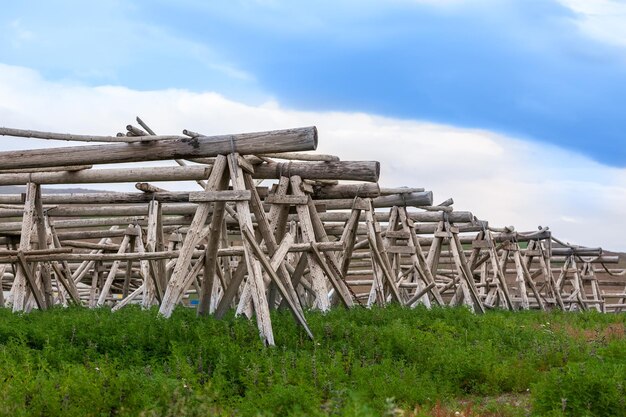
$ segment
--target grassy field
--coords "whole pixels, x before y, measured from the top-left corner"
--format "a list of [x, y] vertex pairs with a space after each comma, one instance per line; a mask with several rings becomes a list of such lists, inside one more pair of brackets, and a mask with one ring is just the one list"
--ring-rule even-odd
[[495, 311], [479, 317], [463, 309], [408, 310], [404, 308], [337, 310], [327, 314], [311, 313], [307, 316], [317, 340], [310, 342], [286, 312], [273, 315], [277, 347], [268, 349], [260, 343], [254, 323], [231, 317], [222, 321], [196, 318], [192, 310], [180, 309], [168, 320], [157, 317], [156, 312], [129, 308], [112, 314], [108, 309], [91, 310], [74, 308], [19, 315], [0, 309], [0, 415], [12, 416], [35, 415], [41, 416], [130, 415], [157, 416], [255, 415], [438, 416], [484, 416], [563, 415], [626, 416], [626, 314], [616, 315], [526, 312], [512, 313]]

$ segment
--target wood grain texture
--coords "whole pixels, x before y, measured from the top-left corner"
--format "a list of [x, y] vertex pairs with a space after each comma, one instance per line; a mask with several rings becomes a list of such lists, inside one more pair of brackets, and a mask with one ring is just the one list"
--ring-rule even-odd
[[0, 152], [0, 165], [3, 169], [48, 167], [57, 166], [116, 163], [162, 160], [169, 160], [178, 158], [209, 157], [230, 153], [234, 150], [241, 154], [250, 154], [268, 152], [285, 152], [315, 150], [317, 146], [317, 131], [315, 127], [306, 127], [290, 129], [230, 135], [187, 137], [171, 140], [154, 140], [142, 143], [78, 146], [69, 147]]

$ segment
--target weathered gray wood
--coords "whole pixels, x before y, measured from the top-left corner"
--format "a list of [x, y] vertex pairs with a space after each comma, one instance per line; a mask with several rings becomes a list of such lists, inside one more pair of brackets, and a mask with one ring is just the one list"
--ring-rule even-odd
[[[70, 266], [67, 261], [62, 261], [60, 268], [56, 263], [52, 262], [51, 264], [56, 274], [57, 281], [61, 283], [69, 295], [72, 301], [77, 305], [81, 305], [81, 301], [79, 296], [77, 287], [72, 275]], [[50, 217], [46, 217], [47, 221], [47, 229], [52, 240], [53, 247], [56, 250], [64, 250], [59, 240], [52, 220]]]
[[216, 191], [194, 192], [189, 193], [189, 202], [220, 202], [243, 201], [249, 201], [251, 197], [251, 194], [249, 190], [243, 190], [239, 191], [231, 190], [226, 190], [222, 191]]
[[[185, 289], [185, 281], [191, 262], [194, 250], [200, 234], [209, 214], [211, 203], [207, 202], [198, 205], [197, 210], [185, 239], [171, 277], [164, 294], [159, 311], [160, 314], [166, 317], [170, 317], [176, 305], [180, 300]], [[214, 167], [207, 183], [205, 191], [216, 191], [222, 182], [222, 178], [226, 168], [226, 156], [219, 156], [216, 160]]]
[[[308, 329], [302, 308], [297, 297], [297, 293], [293, 287], [286, 267], [283, 262], [283, 258], [293, 245], [293, 241], [289, 242], [281, 241], [280, 246], [277, 242], [277, 235], [274, 234], [272, 227], [265, 214], [260, 196], [257, 192], [252, 179], [251, 175], [245, 175], [244, 180], [246, 187], [251, 190], [252, 197], [250, 201], [250, 207], [257, 219], [257, 226], [260, 236], [265, 242], [269, 256], [273, 259], [278, 256], [277, 264], [274, 269], [279, 282], [274, 282], [272, 288], [276, 288], [280, 293], [285, 303], [289, 308], [297, 321], [306, 329]], [[273, 308], [274, 295], [268, 302], [270, 308]], [[250, 243], [256, 253], [256, 241]], [[284, 229], [284, 224], [273, 224]], [[280, 190], [287, 190], [284, 186]], [[283, 255], [282, 250], [287, 251]], [[282, 232], [280, 237], [283, 238]], [[307, 330], [311, 337], [310, 331]], [[264, 259], [260, 259], [262, 263]]]
[[319, 154], [293, 153], [294, 152], [284, 152], [280, 153], [266, 153], [257, 156], [272, 158], [289, 160], [308, 161], [318, 161], [329, 162], [340, 161], [339, 157], [333, 155]]
[[[413, 230], [414, 225], [409, 218], [405, 207], [396, 209], [398, 210], [399, 220], [404, 231], [409, 233], [411, 237], [407, 240], [407, 244], [412, 250], [411, 258], [414, 267], [420, 276], [426, 284], [427, 291], [424, 294], [429, 291], [431, 292], [435, 301], [438, 305], [443, 306], [444, 302], [439, 291], [436, 286], [430, 284], [435, 284], [435, 279], [433, 274], [429, 268], [426, 257], [423, 252], [416, 235]], [[412, 304], [407, 302], [407, 306]], [[419, 296], [416, 300], [420, 298]]]
[[3, 280], [5, 272], [8, 266], [7, 264], [2, 264], [4, 265], [0, 265], [0, 308], [4, 308], [5, 307], [5, 303], [3, 287]]
[[[218, 265], [217, 250], [218, 252], [221, 236], [222, 226], [225, 216], [225, 200], [216, 200], [213, 209], [213, 213], [209, 227], [208, 240], [205, 253], [204, 264], [204, 275], [199, 296], [199, 302], [197, 314], [201, 316], [210, 314], [210, 306], [213, 294], [214, 284], [214, 279]], [[228, 186], [229, 175], [223, 175], [221, 181], [217, 188], [224, 189]], [[247, 200], [250, 200], [250, 193], [248, 190]], [[224, 191], [218, 191], [217, 193], [224, 193]]]
[[535, 297], [535, 299], [540, 309], [544, 311], [546, 310], [546, 307], [544, 301], [541, 296], [540, 292], [536, 286], [532, 278], [527, 265], [521, 258], [520, 254], [519, 245], [517, 245], [518, 248], [517, 255], [519, 258], [519, 262], [523, 275], [523, 277], [526, 282], [531, 288]]
[[[314, 308], [318, 309], [322, 311], [326, 311], [330, 309], [330, 303], [328, 299], [328, 291], [322, 268], [315, 260], [312, 256], [307, 253], [308, 262], [310, 271], [315, 298]], [[311, 214], [308, 205], [297, 205], [296, 208], [300, 222], [300, 226], [302, 233], [302, 239], [304, 243], [316, 242], [314, 229], [311, 220]], [[297, 196], [305, 196], [300, 187], [302, 180], [299, 176], [295, 175], [289, 178], [290, 180], [293, 194]]]
[[[149, 266], [152, 272], [148, 271], [149, 275], [149, 279], [144, 282], [144, 292], [142, 304], [143, 308], [150, 308], [154, 301], [155, 297], [161, 300], [163, 296], [165, 284], [165, 266], [161, 260], [150, 261]], [[159, 227], [160, 205], [158, 201], [152, 201], [149, 206], [148, 224], [147, 228], [146, 247], [144, 252], [158, 252], [158, 242], [160, 235]]]
[[[338, 258], [334, 252], [326, 252], [323, 259], [317, 246], [313, 244], [312, 251], [328, 278], [344, 306], [349, 308], [353, 306], [353, 300], [348, 288], [343, 281], [343, 277], [341, 274], [341, 267], [339, 263]], [[324, 228], [324, 224], [319, 218], [316, 207], [310, 195], [309, 194], [307, 203], [316, 241], [322, 243], [326, 243], [330, 242], [329, 238]]]
[[247, 271], [247, 266], [246, 262], [239, 262], [235, 271], [232, 275], [231, 281], [228, 286], [225, 290], [223, 295], [214, 313], [214, 317], [217, 319], [221, 319], [226, 313], [230, 307], [231, 304], [236, 295], [239, 288]]
[[62, 286], [69, 295], [73, 303], [77, 305], [81, 305], [80, 296], [74, 283], [71, 279], [69, 279], [66, 273], [61, 269], [57, 263], [53, 262], [51, 265], [56, 275], [57, 282], [61, 284]]
[[[21, 230], [19, 248], [20, 251], [28, 251], [31, 245], [31, 241], [35, 211], [36, 187], [35, 183], [29, 183], [26, 188], [26, 198], [23, 219], [20, 225]], [[27, 292], [26, 273], [22, 268], [18, 268], [17, 273], [13, 282], [11, 292], [11, 300], [13, 304], [13, 312], [24, 311]]]
[[97, 250], [101, 250], [116, 251], [119, 249], [119, 245], [113, 244], [104, 244], [94, 243], [76, 240], [66, 240], [63, 242], [63, 246], [71, 248], [76, 248]]
[[[77, 283], [81, 281], [83, 277], [92, 266], [94, 261], [83, 261], [79, 267], [74, 271], [71, 276], [73, 281]], [[113, 242], [107, 237], [102, 237], [98, 243], [99, 244], [110, 244]], [[100, 254], [104, 251], [98, 248], [91, 251], [90, 254]], [[108, 230], [112, 232], [117, 232], [118, 226], [113, 226]], [[55, 236], [60, 242], [61, 239], [58, 233], [55, 232], [53, 236]], [[115, 249], [116, 253], [119, 249], [119, 245], [115, 245], [118, 247]], [[119, 232], [123, 233], [119, 236], [123, 236], [124, 231], [119, 231]], [[59, 241], [59, 247], [61, 245]]]
[[451, 233], [452, 236], [450, 242], [451, 251], [461, 278], [461, 285], [467, 285], [469, 293], [471, 296], [471, 300], [465, 299], [469, 302], [473, 302], [474, 309], [481, 313], [485, 313], [485, 309], [479, 296], [474, 280], [473, 274], [469, 269], [467, 260], [464, 253], [463, 248], [458, 236], [458, 233]]
[[[37, 233], [38, 247], [40, 249], [47, 249], [48, 247], [45, 219], [43, 210], [43, 206], [41, 202], [41, 188], [38, 183], [36, 187], [35, 205], [35, 209]], [[51, 307], [53, 303], [52, 283], [51, 281], [50, 266], [45, 263], [41, 265], [41, 276], [44, 300], [47, 307]]]
[[502, 292], [504, 297], [507, 308], [512, 311], [516, 309], [514, 304], [513, 304], [512, 300], [504, 272], [504, 271], [501, 267], [499, 262], [496, 248], [492, 239], [492, 235], [490, 231], [486, 230], [485, 233], [485, 238], [489, 246], [489, 256], [491, 260], [492, 271], [494, 275], [497, 279], [499, 284], [499, 288]]
[[[64, 228], [75, 228], [101, 226], [108, 226], [133, 223], [141, 218], [138, 217], [116, 217], [112, 218], [79, 219], [65, 220], [59, 220], [55, 222], [55, 226], [57, 229]], [[6, 222], [4, 223], [0, 223], [0, 233], [21, 230], [23, 222]]]
[[345, 250], [342, 255], [341, 262], [341, 275], [344, 279], [347, 275], [352, 257], [352, 252], [353, 254], [356, 238], [357, 230], [359, 222], [361, 211], [360, 209], [353, 209], [350, 214], [350, 216], [346, 223], [343, 233], [340, 240], [345, 246]]
[[185, 137], [175, 135], [161, 136], [134, 136], [130, 137], [126, 136], [109, 136], [87, 135], [83, 135], [30, 130], [19, 129], [0, 127], [0, 135], [6, 136], [32, 138], [51, 140], [89, 142], [125, 143], [140, 142], [154, 140], [166, 140], [181, 139]]
[[0, 185], [22, 185], [31, 181], [41, 184], [73, 184], [96, 183], [107, 183], [161, 181], [177, 181], [194, 180], [207, 177], [212, 167], [202, 166], [188, 166], [184, 167], [161, 167], [139, 168], [95, 169], [69, 172], [65, 171], [59, 172], [6, 173], [0, 173]]
[[48, 172], [54, 172], [65, 171], [72, 172], [86, 170], [92, 168], [92, 165], [78, 165], [74, 166], [66, 166], [52, 167], [30, 168], [2, 169], [0, 169], [0, 174], [8, 174], [25, 173]]
[[173, 140], [153, 140], [147, 143], [139, 143], [83, 146], [0, 152], [0, 166], [6, 169], [17, 168], [43, 167], [88, 164], [98, 164], [163, 160], [175, 158], [209, 157], [232, 152], [234, 148], [239, 154], [247, 154], [263, 152], [284, 152], [314, 150], [317, 145], [317, 130], [313, 127], [307, 127], [266, 132], [260, 132], [231, 135], [211, 136], [190, 138], [186, 137]]
[[139, 182], [135, 184], [135, 188], [139, 190], [140, 191], [147, 193], [162, 192], [168, 192], [165, 189], [158, 187], [146, 182]]
[[[403, 195], [393, 195], [383, 196], [372, 199], [375, 208], [380, 208], [396, 206], [412, 206], [417, 207], [425, 205], [431, 205], [433, 197], [432, 192], [428, 191], [429, 192], [419, 192]], [[316, 201], [316, 203], [325, 205], [327, 210], [346, 209], [351, 209], [353, 205], [353, 199], [321, 199]]]
[[297, 205], [307, 204], [309, 198], [305, 195], [281, 195], [271, 194], [265, 199], [266, 203], [271, 204]]
[[344, 184], [321, 186], [313, 186], [313, 192], [312, 197], [316, 199], [342, 199], [359, 197], [362, 198], [374, 198], [380, 196], [380, 189], [377, 183], [362, 183], [358, 184]]
[[380, 195], [382, 196], [394, 194], [404, 194], [416, 192], [424, 192], [425, 190], [424, 188], [418, 187], [380, 187]]
[[[265, 270], [279, 290], [281, 294], [286, 301], [299, 324], [304, 328], [310, 339], [314, 338], [312, 333], [308, 326], [308, 325], [300, 308], [296, 305], [296, 301], [292, 299], [291, 295], [276, 272], [276, 268], [273, 267], [267, 259], [259, 246], [250, 230], [244, 228], [242, 231], [244, 238], [248, 241], [256, 256]], [[280, 265], [281, 261], [276, 262]]]
[[376, 161], [339, 161], [335, 162], [299, 162], [277, 163], [270, 164], [264, 163], [255, 167], [254, 178], [263, 179], [274, 179], [283, 176], [298, 176], [304, 179], [315, 179], [348, 180], [372, 182], [377, 182], [379, 177], [380, 169], [380, 164]]
[[26, 278], [27, 285], [31, 292], [34, 296], [37, 305], [39, 309], [46, 309], [47, 307], [45, 299], [43, 294], [38, 287], [35, 277], [23, 254], [22, 253], [18, 253], [17, 257], [20, 268]]
[[[109, 294], [109, 292], [114, 280], [121, 261], [120, 259], [116, 259], [113, 263], [106, 278], [103, 286], [102, 286], [98, 300], [96, 304], [98, 306], [103, 306]], [[118, 250], [117, 255], [121, 255], [125, 253], [128, 247], [130, 240], [130, 235], [125, 235], [120, 245], [120, 249]], [[129, 227], [133, 227], [131, 224]]]
[[[251, 290], [253, 304], [256, 315], [257, 325], [261, 339], [268, 345], [274, 345], [274, 339], [269, 311], [262, 274], [261, 265], [257, 259], [253, 257], [253, 250], [248, 240], [244, 239], [243, 243], [245, 252], [244, 257], [247, 267], [249, 280], [247, 282]], [[238, 201], [236, 207], [240, 230], [247, 229], [250, 233], [254, 233], [249, 204], [248, 202]], [[234, 190], [246, 190], [243, 171], [238, 165], [236, 158], [229, 158], [228, 161], [230, 175]]]
[[[391, 295], [398, 303], [402, 304], [403, 300], [391, 271], [391, 266], [385, 250], [380, 231], [380, 227], [373, 217], [374, 208], [370, 199], [370, 209], [365, 211], [367, 232], [367, 237], [372, 255], [372, 262], [374, 269], [379, 268], [382, 273], [379, 277], [386, 280], [387, 285], [391, 291]], [[380, 284], [385, 281], [380, 280]]]
[[111, 310], [116, 311], [124, 307], [129, 304], [136, 298], [141, 294], [145, 291], [144, 290], [145, 282], [143, 284], [138, 287], [130, 294], [121, 301], [114, 306]]
[[[151, 306], [155, 296], [155, 282], [157, 279], [155, 275], [151, 274], [149, 261], [141, 259], [139, 264], [140, 264], [139, 272], [143, 282], [140, 287], [143, 293], [142, 308], [148, 308]], [[139, 255], [145, 254], [145, 248], [143, 243], [142, 232], [141, 228], [138, 228], [138, 235], [135, 240], [135, 250]], [[148, 293], [146, 289], [146, 285], [152, 285], [152, 293]]]

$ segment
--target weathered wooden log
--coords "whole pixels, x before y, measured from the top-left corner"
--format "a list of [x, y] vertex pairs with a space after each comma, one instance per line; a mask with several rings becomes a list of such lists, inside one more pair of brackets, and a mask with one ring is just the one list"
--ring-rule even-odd
[[[444, 220], [444, 214], [440, 212], [409, 212], [409, 217], [412, 221], [427, 223], [434, 223]], [[348, 220], [350, 216], [350, 212], [327, 212], [319, 214], [320, 219], [325, 222], [344, 222]], [[470, 212], [464, 211], [456, 211], [448, 214], [448, 220], [453, 223], [467, 223], [472, 221], [474, 215]], [[377, 212], [375, 215], [376, 220], [380, 222], [385, 222], [389, 220], [389, 212]], [[290, 215], [290, 221], [292, 218]]]
[[334, 162], [298, 162], [263, 164], [255, 166], [253, 177], [259, 179], [276, 179], [282, 176], [298, 176], [304, 179], [320, 179], [343, 180], [349, 180], [371, 182], [377, 182], [380, 174], [380, 163], [376, 161], [338, 161]]
[[326, 186], [313, 186], [313, 192], [312, 197], [315, 199], [342, 199], [359, 197], [364, 198], [374, 198], [380, 196], [380, 189], [377, 183], [363, 183], [359, 184], [342, 184]]
[[43, 172], [0, 174], [0, 185], [23, 185], [31, 181], [40, 184], [72, 184], [95, 183], [112, 183], [146, 181], [180, 181], [202, 179], [206, 178], [210, 173], [212, 167], [204, 166], [187, 166], [185, 167], [166, 167], [99, 169], [78, 171], [74, 172]]
[[[375, 208], [379, 208], [397, 206], [412, 206], [416, 207], [428, 205], [432, 205], [433, 197], [432, 192], [428, 191], [426, 192], [416, 192], [408, 194], [403, 194], [383, 196], [372, 199]], [[354, 199], [327, 199], [323, 200], [316, 200], [316, 204], [324, 204], [327, 210], [346, 209], [351, 209], [354, 204]]]
[[121, 136], [110, 136], [84, 135], [61, 133], [19, 129], [0, 127], [0, 135], [7, 136], [54, 140], [67, 141], [90, 142], [102, 142], [119, 143], [140, 142], [152, 140], [170, 140], [183, 138], [184, 137], [176, 135], [160, 136], [137, 136], [133, 137]]
[[[185, 137], [172, 140], [154, 140], [144, 143], [137, 143], [83, 146], [0, 152], [0, 164], [4, 169], [59, 166], [71, 165], [134, 162], [194, 157], [207, 157], [230, 153], [235, 150], [241, 154], [250, 154], [264, 152], [282, 152], [315, 150], [317, 146], [317, 131], [315, 127], [302, 128], [219, 136]], [[147, 136], [152, 139], [159, 136]]]
[[[84, 227], [107, 226], [134, 223], [142, 219], [135, 217], [126, 218], [120, 217], [113, 218], [105, 218], [83, 219], [59, 220], [55, 222], [55, 226], [57, 229], [64, 228], [80, 228]], [[20, 230], [21, 228], [22, 222], [8, 222], [4, 223], [0, 223], [0, 233]]]
[[135, 188], [139, 190], [147, 193], [162, 192], [167, 192], [167, 190], [157, 187], [149, 183], [145, 182], [139, 182], [135, 184]]
[[[116, 205], [92, 206], [68, 205], [63, 205], [48, 209], [49, 215], [61, 217], [83, 217], [106, 216], [148, 216], [149, 208], [148, 204], [140, 205], [132, 205], [114, 204]], [[197, 208], [197, 204], [191, 203], [174, 203], [172, 204], [166, 204], [162, 205], [162, 215], [193, 215]], [[0, 218], [4, 217], [4, 213], [10, 213], [14, 210], [0, 209]]]
[[[33, 232], [33, 227], [35, 212], [36, 183], [29, 183], [26, 188], [26, 200], [24, 214], [24, 219], [20, 227], [20, 238], [18, 250], [22, 251], [28, 251], [31, 246], [31, 239]], [[22, 311], [26, 308], [27, 294], [27, 278], [28, 268], [19, 267], [11, 289], [11, 295], [13, 303], [13, 312]]]
[[[594, 264], [599, 264], [603, 263], [610, 264], [616, 264], [620, 263], [620, 257], [616, 255], [602, 255], [598, 256], [594, 256], [585, 261]], [[551, 256], [550, 260], [554, 263], [560, 263], [565, 262], [568, 256]], [[582, 259], [585, 260], [586, 257]]]
[[411, 193], [416, 192], [421, 192], [425, 191], [425, 189], [420, 187], [380, 187], [380, 196], [395, 194]]
[[[343, 233], [344, 225], [343, 223], [339, 223], [326, 221], [324, 227], [328, 234], [338, 236]], [[418, 224], [414, 226], [416, 234], [432, 234], [436, 232], [437, 228], [437, 223], [431, 223], [429, 224]], [[476, 232], [482, 229], [479, 226], [472, 224], [459, 224], [458, 229], [460, 233]], [[364, 224], [359, 224], [357, 228], [357, 235], [366, 235], [366, 228]], [[397, 237], [407, 238], [404, 232], [383, 232], [383, 236], [399, 234]], [[461, 238], [463, 243], [470, 243], [476, 238], [473, 236], [463, 236]], [[432, 238], [420, 238], [420, 242], [425, 239], [424, 242], [431, 243]]]
[[521, 242], [526, 242], [532, 240], [536, 240], [551, 239], [551, 232], [545, 229], [534, 232], [521, 233], [519, 232], [507, 233], [503, 233], [493, 234], [493, 240], [496, 242], [514, 241]]
[[257, 156], [272, 158], [283, 159], [287, 160], [310, 161], [315, 161], [332, 162], [341, 160], [339, 157], [333, 155], [321, 154], [312, 154], [298, 153], [285, 152], [281, 153], [265, 153]]
[[557, 256], [570, 256], [574, 255], [581, 256], [602, 256], [602, 248], [591, 248], [577, 247], [573, 248], [567, 247], [552, 247], [552, 255]]
[[92, 168], [92, 165], [77, 165], [75, 166], [70, 166], [48, 167], [35, 168], [15, 169], [0, 169], [0, 174], [30, 173], [41, 172], [54, 172], [65, 171], [72, 172], [86, 170]]
[[64, 246], [72, 248], [92, 249], [99, 250], [105, 250], [116, 251], [119, 249], [119, 245], [113, 244], [103, 244], [88, 242], [73, 240], [66, 240], [62, 242]]
[[27, 251], [15, 250], [0, 250], [0, 256], [8, 256], [17, 255], [18, 253], [22, 253], [27, 256], [42, 255], [58, 254], [65, 253], [71, 253], [74, 251], [70, 248], [53, 248], [51, 249], [31, 249]]
[[[112, 204], [135, 203], [148, 203], [154, 200], [161, 202], [188, 202], [189, 196], [189, 192], [179, 192], [139, 193], [100, 192], [96, 193], [82, 193], [60, 194], [46, 194], [41, 197], [44, 204]], [[14, 195], [0, 195], [0, 202], [14, 204], [23, 199], [22, 195]]]

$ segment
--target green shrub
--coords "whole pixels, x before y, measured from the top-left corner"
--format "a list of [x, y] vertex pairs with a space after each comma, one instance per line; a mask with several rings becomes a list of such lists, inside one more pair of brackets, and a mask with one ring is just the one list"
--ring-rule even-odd
[[571, 364], [563, 368], [554, 369], [549, 372], [537, 383], [533, 387], [533, 410], [541, 415], [568, 416], [592, 416], [621, 417], [626, 416], [626, 361], [622, 357], [622, 363], [606, 362], [595, 358], [584, 363]]
[[[568, 398], [565, 414], [616, 415], [604, 412], [622, 404], [615, 400], [624, 394], [623, 359], [626, 353], [624, 337], [607, 337], [606, 328], [624, 326], [625, 315], [579, 314], [493, 311], [478, 316], [463, 308], [408, 309], [391, 306], [387, 308], [336, 310], [323, 314], [309, 311], [306, 315], [316, 340], [311, 342], [286, 311], [271, 313], [277, 347], [267, 348], [261, 343], [255, 323], [232, 315], [222, 320], [195, 317], [195, 311], [179, 307], [170, 319], [159, 317], [156, 310], [144, 311], [131, 306], [113, 314], [107, 309], [60, 308], [21, 316], [0, 308], [0, 416], [89, 416], [262, 415], [323, 416], [392, 415], [398, 408], [428, 410], [466, 399], [525, 393], [530, 386], [537, 414], [562, 413], [560, 398]], [[606, 388], [609, 374], [613, 388]]]

